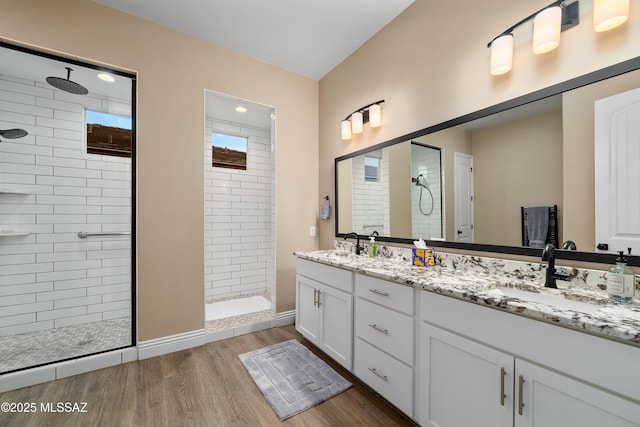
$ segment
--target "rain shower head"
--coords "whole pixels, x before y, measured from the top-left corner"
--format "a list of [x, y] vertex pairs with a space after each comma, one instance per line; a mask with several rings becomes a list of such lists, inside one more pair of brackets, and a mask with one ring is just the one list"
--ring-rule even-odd
[[24, 137], [28, 135], [28, 133], [25, 129], [15, 128], [13, 129], [0, 130], [0, 137], [8, 139], [16, 139]]
[[73, 70], [69, 67], [65, 67], [67, 71], [67, 77], [66, 79], [58, 77], [46, 77], [47, 84], [48, 83], [56, 88], [72, 94], [83, 95], [88, 94], [88, 90], [83, 86], [75, 82], [70, 80], [70, 74]]

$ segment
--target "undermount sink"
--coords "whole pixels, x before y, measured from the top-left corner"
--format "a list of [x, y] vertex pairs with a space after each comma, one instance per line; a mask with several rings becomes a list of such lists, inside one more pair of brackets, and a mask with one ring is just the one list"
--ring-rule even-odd
[[356, 255], [352, 253], [344, 251], [331, 251], [330, 253], [329, 251], [327, 258], [333, 261], [343, 263], [351, 261]]
[[511, 298], [516, 298], [525, 302], [535, 302], [545, 304], [560, 310], [568, 310], [581, 312], [589, 314], [593, 314], [600, 310], [600, 306], [595, 304], [567, 299], [561, 294], [551, 293], [555, 291], [549, 290], [544, 293], [534, 292], [506, 287], [496, 287], [486, 292], [497, 296]]

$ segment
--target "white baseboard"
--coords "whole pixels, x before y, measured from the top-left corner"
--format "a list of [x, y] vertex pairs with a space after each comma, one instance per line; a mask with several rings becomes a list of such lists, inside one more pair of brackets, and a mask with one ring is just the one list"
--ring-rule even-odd
[[195, 347], [205, 344], [205, 330], [203, 329], [193, 331], [169, 336], [168, 336], [146, 341], [142, 341], [138, 343], [138, 358], [140, 360], [157, 356]]
[[281, 312], [276, 314], [275, 325], [277, 327], [279, 327], [294, 324], [295, 322], [295, 310], [291, 310], [289, 311]]

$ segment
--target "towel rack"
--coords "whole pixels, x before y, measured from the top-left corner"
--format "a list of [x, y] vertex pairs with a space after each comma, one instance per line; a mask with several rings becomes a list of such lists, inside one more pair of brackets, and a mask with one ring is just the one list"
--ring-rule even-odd
[[[545, 244], [549, 243], [553, 244], [555, 248], [559, 248], [558, 223], [558, 209], [557, 205], [549, 206], [549, 220]], [[522, 246], [528, 247], [529, 245], [528, 227], [527, 218], [527, 207], [521, 207], [522, 244]]]
[[129, 235], [132, 233], [128, 232], [78, 232], [78, 237], [83, 239], [88, 237], [99, 236], [118, 236]]

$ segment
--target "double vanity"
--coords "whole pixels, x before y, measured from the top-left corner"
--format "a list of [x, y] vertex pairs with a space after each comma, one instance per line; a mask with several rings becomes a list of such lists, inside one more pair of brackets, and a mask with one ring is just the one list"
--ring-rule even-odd
[[436, 267], [412, 267], [410, 249], [379, 246], [377, 258], [351, 254], [347, 245], [336, 250], [297, 252], [296, 301], [296, 330], [404, 413], [424, 426], [454, 427], [459, 426], [640, 426], [640, 301], [625, 305], [610, 301], [604, 289], [604, 272], [566, 268], [571, 280], [558, 282], [558, 289], [543, 288], [545, 265], [442, 253], [438, 253]]

